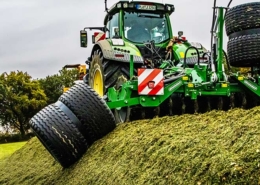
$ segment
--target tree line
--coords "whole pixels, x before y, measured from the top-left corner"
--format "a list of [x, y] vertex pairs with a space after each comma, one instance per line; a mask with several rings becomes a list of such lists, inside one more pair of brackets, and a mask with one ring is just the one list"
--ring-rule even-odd
[[72, 86], [74, 81], [78, 79], [79, 75], [77, 69], [61, 69], [58, 73], [41, 79], [34, 79], [26, 72], [21, 71], [17, 71], [5, 72], [0, 75], [0, 125], [4, 127], [8, 126], [17, 131], [19, 131], [22, 137], [26, 134], [29, 129], [29, 121], [36, 113], [49, 104], [56, 102], [61, 94], [63, 93], [63, 88]]

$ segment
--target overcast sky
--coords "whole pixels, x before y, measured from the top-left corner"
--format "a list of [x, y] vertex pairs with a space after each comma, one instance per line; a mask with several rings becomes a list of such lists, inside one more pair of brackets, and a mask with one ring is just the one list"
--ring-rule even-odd
[[[43, 78], [49, 75], [56, 74], [65, 64], [71, 64], [84, 63], [89, 56], [91, 49], [91, 45], [89, 41], [89, 48], [81, 48], [79, 40], [79, 31], [83, 28], [89, 26], [103, 26], [103, 20], [105, 15], [104, 6], [104, 0], [74, 0], [4, 0], [0, 0], [0, 73], [4, 72], [8, 72], [16, 70], [26, 71], [34, 78]], [[212, 12], [213, 0], [159, 0], [156, 2], [171, 3], [175, 4], [175, 11], [171, 17], [173, 30], [176, 35], [179, 30], [184, 31], [184, 35], [191, 41], [196, 41], [201, 43], [208, 49], [210, 45], [210, 32], [212, 17]], [[231, 7], [240, 4], [251, 2], [247, 0], [233, 0]], [[217, 6], [227, 6], [229, 0], [217, 0]], [[116, 0], [107, 0], [109, 7], [116, 3]], [[226, 37], [225, 44], [228, 41]]]

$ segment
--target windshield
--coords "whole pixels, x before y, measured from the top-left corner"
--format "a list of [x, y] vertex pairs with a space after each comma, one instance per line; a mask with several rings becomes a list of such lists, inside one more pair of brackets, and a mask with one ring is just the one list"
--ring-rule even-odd
[[154, 40], [155, 43], [160, 43], [168, 39], [169, 39], [169, 35], [167, 22], [165, 16], [165, 15], [147, 13], [125, 12], [124, 17], [124, 37], [133, 42], [141, 43], [149, 41]]

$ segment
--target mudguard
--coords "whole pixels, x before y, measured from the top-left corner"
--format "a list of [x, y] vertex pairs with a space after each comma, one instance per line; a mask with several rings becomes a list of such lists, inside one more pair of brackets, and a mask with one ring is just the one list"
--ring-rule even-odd
[[105, 39], [97, 42], [95, 44], [92, 51], [92, 56], [94, 52], [94, 51], [98, 49], [99, 48], [102, 50], [103, 56], [105, 59], [123, 62], [130, 62], [130, 55], [133, 55], [133, 59], [134, 63], [143, 63], [143, 57], [142, 57], [140, 52], [135, 45], [132, 44], [122, 40], [123, 39]]

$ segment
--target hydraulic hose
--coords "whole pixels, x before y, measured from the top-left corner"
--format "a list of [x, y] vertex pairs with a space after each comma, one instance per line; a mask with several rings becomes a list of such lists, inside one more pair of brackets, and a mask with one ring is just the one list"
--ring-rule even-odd
[[227, 8], [229, 8], [230, 4], [231, 6], [232, 0], [230, 0], [229, 4], [228, 4]]
[[210, 52], [204, 52], [202, 56], [203, 60], [207, 54], [208, 56], [210, 61]]
[[[197, 48], [193, 46], [191, 46], [187, 48], [185, 52], [184, 58], [184, 62], [183, 67], [185, 70], [187, 57], [187, 52], [191, 49], [195, 49], [198, 56], [198, 60], [197, 61], [199, 67], [200, 60], [200, 56], [199, 52]], [[167, 79], [164, 80], [164, 82], [165, 84], [170, 83], [186, 75], [184, 74], [180, 74], [177, 76], [175, 76], [171, 78]]]
[[174, 76], [174, 77], [167, 79], [164, 80], [164, 84], [170, 83], [186, 75], [184, 74], [182, 75]]
[[[230, 0], [228, 4], [227, 8], [229, 8], [232, 2], [232, 0]], [[225, 19], [227, 11], [226, 11], [224, 16], [224, 20]]]
[[231, 71], [231, 67], [228, 59], [227, 53], [223, 50], [224, 55], [226, 59], [227, 66], [229, 71]]

